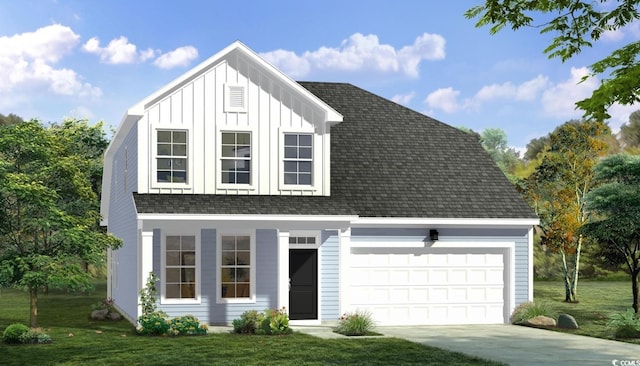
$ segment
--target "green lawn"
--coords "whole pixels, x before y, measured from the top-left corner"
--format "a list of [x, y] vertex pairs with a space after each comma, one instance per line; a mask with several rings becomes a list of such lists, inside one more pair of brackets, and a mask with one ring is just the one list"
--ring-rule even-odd
[[[500, 365], [435, 348], [426, 347], [396, 338], [342, 339], [327, 340], [297, 333], [285, 336], [246, 336], [230, 334], [214, 334], [196, 337], [148, 337], [135, 335], [132, 326], [125, 321], [115, 322], [98, 322], [88, 320], [91, 305], [104, 298], [105, 290], [101, 285], [94, 294], [72, 294], [54, 291], [40, 298], [39, 323], [53, 339], [53, 343], [48, 345], [8, 345], [0, 342], [0, 364], [7, 365], [87, 365], [172, 365], [176, 364], [187, 365], [211, 364], [218, 365], [427, 365]], [[19, 322], [28, 325], [28, 296], [22, 291], [2, 289], [0, 293], [0, 333], [11, 323]]]
[[[578, 283], [578, 303], [564, 303], [564, 287], [561, 281], [535, 281], [534, 286], [534, 301], [545, 303], [557, 314], [564, 313], [572, 315], [578, 322], [580, 329], [566, 332], [602, 338], [613, 339], [613, 329], [607, 326], [609, 314], [625, 312], [627, 308], [631, 308], [632, 301], [631, 284], [630, 280], [617, 282], [599, 281], [582, 281]], [[633, 343], [640, 344], [640, 339], [624, 340]]]

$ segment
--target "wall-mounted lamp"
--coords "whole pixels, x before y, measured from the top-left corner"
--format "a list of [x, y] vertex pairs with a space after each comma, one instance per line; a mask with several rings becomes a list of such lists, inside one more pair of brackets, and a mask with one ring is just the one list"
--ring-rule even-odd
[[438, 231], [434, 229], [431, 229], [429, 235], [430, 233], [430, 237], [431, 241], [437, 241], [438, 239]]

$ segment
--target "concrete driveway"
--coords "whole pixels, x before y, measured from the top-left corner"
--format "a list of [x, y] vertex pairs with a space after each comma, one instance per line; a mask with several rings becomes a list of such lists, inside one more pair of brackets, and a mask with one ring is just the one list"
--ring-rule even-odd
[[377, 331], [385, 335], [401, 338], [426, 345], [502, 362], [512, 365], [560, 365], [564, 366], [593, 365], [640, 366], [640, 346], [626, 343], [513, 325], [466, 325], [464, 326], [419, 326], [397, 327], [377, 327]]

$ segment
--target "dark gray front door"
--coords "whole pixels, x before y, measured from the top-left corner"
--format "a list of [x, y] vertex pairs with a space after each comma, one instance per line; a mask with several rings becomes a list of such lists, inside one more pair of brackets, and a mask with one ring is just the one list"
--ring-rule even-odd
[[290, 255], [289, 260], [290, 270], [289, 275], [290, 281], [289, 304], [289, 315], [291, 320], [313, 319], [317, 319], [317, 249], [290, 249]]

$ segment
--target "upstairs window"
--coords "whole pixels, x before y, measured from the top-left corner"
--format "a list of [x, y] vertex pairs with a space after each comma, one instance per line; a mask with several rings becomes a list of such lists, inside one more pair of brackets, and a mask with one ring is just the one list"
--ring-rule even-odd
[[251, 184], [251, 132], [223, 132], [221, 138], [221, 175], [223, 184]]
[[285, 133], [284, 138], [284, 184], [289, 185], [313, 185], [313, 134], [307, 134]]
[[158, 183], [187, 183], [188, 175], [187, 167], [188, 160], [187, 131], [183, 130], [157, 130], [157, 171], [156, 178]]

